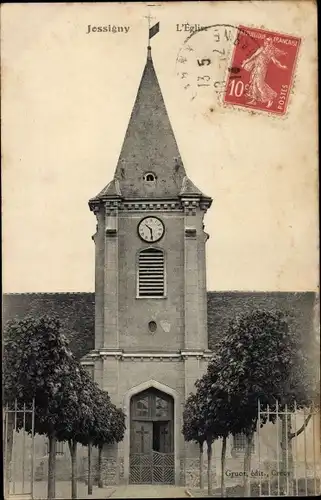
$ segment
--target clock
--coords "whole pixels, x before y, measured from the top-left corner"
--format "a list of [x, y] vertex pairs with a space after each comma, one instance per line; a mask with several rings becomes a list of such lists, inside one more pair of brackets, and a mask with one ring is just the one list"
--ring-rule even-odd
[[138, 233], [140, 237], [143, 241], [150, 242], [156, 242], [160, 240], [164, 235], [165, 229], [163, 222], [158, 218], [153, 216], [149, 216], [141, 220], [138, 226]]

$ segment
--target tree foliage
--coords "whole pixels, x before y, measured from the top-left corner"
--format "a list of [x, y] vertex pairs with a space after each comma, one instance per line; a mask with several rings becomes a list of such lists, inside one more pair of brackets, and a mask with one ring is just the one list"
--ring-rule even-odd
[[274, 407], [276, 399], [282, 404], [293, 405], [295, 400], [299, 406], [306, 406], [310, 404], [314, 394], [312, 373], [309, 367], [309, 358], [307, 352], [303, 347], [299, 334], [290, 330], [286, 316], [281, 311], [273, 311], [255, 310], [237, 317], [230, 325], [226, 335], [222, 339], [219, 345], [219, 350], [222, 366], [217, 382], [218, 387], [226, 392], [234, 402], [233, 406], [238, 406], [239, 413], [243, 415], [243, 422], [242, 429], [246, 434], [256, 429], [257, 415], [257, 407], [259, 398], [263, 407], [268, 404]]
[[45, 316], [34, 318], [29, 316], [21, 320], [10, 320], [5, 327], [4, 344], [4, 354], [3, 358], [4, 366], [3, 376], [4, 386], [4, 401], [11, 404], [16, 398], [18, 404], [29, 403], [34, 398], [40, 419], [38, 431], [43, 432], [42, 425], [46, 415], [48, 419], [48, 430], [55, 425], [55, 415], [50, 415], [54, 407], [50, 407], [57, 393], [61, 392], [62, 381], [71, 375], [73, 368], [73, 356], [68, 347], [68, 342], [62, 333], [59, 320], [55, 317]]
[[[60, 323], [57, 318], [46, 315], [38, 318], [29, 317], [8, 322], [5, 329], [4, 356], [4, 400], [11, 405], [16, 399], [19, 405], [35, 401], [34, 431], [40, 434], [48, 435], [50, 442], [49, 468], [54, 469], [55, 453], [53, 440], [69, 441], [72, 461], [72, 475], [75, 476], [76, 443], [99, 446], [105, 443], [117, 442], [123, 439], [125, 424], [125, 418], [123, 412], [112, 404], [108, 393], [101, 390], [75, 358], [69, 348], [67, 339], [64, 337]], [[54, 470], [49, 470], [49, 498], [54, 497]], [[26, 430], [31, 431], [31, 417], [24, 420], [17, 418], [18, 428], [25, 424]], [[75, 489], [71, 497], [76, 496]]]
[[193, 441], [199, 444], [203, 443], [206, 439], [206, 435], [204, 431], [204, 426], [202, 420], [200, 409], [201, 402], [199, 397], [198, 399], [198, 394], [191, 393], [187, 399], [185, 405], [183, 413], [183, 420], [182, 433], [184, 436], [185, 441]]
[[[315, 366], [311, 358], [311, 354], [305, 346], [301, 333], [290, 328], [288, 318], [280, 311], [268, 311], [257, 309], [239, 315], [230, 323], [226, 333], [216, 345], [212, 358], [203, 377], [196, 381], [196, 394], [190, 395], [185, 405], [183, 429], [182, 431], [186, 440], [198, 441], [199, 436], [210, 442], [220, 437], [224, 440], [230, 434], [244, 433], [247, 437], [247, 450], [244, 467], [249, 469], [251, 444], [257, 425], [259, 399], [262, 409], [268, 405], [273, 408], [277, 400], [282, 405], [306, 407], [318, 399], [317, 387], [319, 387]], [[277, 415], [270, 411], [269, 418], [274, 423]], [[267, 414], [262, 414], [261, 419], [261, 427], [266, 422]], [[225, 459], [222, 454], [222, 465]]]

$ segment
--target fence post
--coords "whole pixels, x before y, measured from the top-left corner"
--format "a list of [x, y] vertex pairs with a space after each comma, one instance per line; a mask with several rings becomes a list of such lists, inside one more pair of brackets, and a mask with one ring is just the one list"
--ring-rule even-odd
[[261, 498], [262, 494], [262, 488], [261, 469], [261, 458], [260, 441], [261, 417], [261, 411], [260, 398], [258, 401], [258, 422], [257, 426], [258, 446], [258, 456], [259, 476], [259, 495]]
[[6, 405], [4, 423], [4, 460], [5, 472], [4, 476], [5, 482], [5, 496], [7, 497], [9, 494], [10, 471], [9, 451], [8, 448], [8, 431], [9, 421], [8, 423], [9, 417], [9, 409], [8, 402]]
[[[271, 481], [270, 472], [268, 475], [268, 495], [271, 496]], [[270, 410], [269, 405], [267, 405], [267, 409], [266, 413], [267, 417], [267, 422], [271, 421], [270, 420]]]
[[279, 410], [279, 403], [277, 399], [276, 402], [275, 418], [276, 426], [276, 456], [277, 476], [277, 494], [279, 497], [280, 493], [280, 458], [279, 453], [280, 449], [279, 434], [279, 427], [280, 423]]
[[[303, 430], [304, 436], [304, 460], [305, 478], [305, 495], [307, 496], [308, 487], [307, 482], [307, 455], [306, 432], [306, 425]], [[305, 408], [303, 408], [303, 422], [305, 422], [306, 417], [305, 412]]]
[[35, 427], [35, 398], [33, 398], [32, 407], [32, 421], [31, 428], [32, 436], [31, 434], [32, 440], [32, 447], [31, 468], [31, 499], [33, 500], [34, 498], [34, 475], [35, 455], [35, 445], [34, 441]]
[[22, 493], [26, 492], [25, 491], [25, 446], [26, 428], [26, 405], [24, 402], [23, 407], [23, 430], [22, 428], [23, 434], [23, 442], [22, 447], [23, 445], [22, 456]]
[[315, 417], [314, 406], [311, 411], [313, 411], [312, 420], [312, 427], [313, 425], [312, 432], [313, 451], [313, 455], [314, 473], [314, 495], [317, 495], [317, 490], [316, 471], [316, 456], [315, 441], [316, 437], [315, 428]]
[[13, 490], [13, 494], [15, 494], [15, 489], [16, 483], [15, 485], [16, 459], [16, 448], [17, 420], [17, 399], [15, 399], [14, 410], [14, 422], [13, 441], [13, 445], [12, 443], [13, 449], [13, 459], [12, 466], [13, 464], [12, 471], [12, 476]]

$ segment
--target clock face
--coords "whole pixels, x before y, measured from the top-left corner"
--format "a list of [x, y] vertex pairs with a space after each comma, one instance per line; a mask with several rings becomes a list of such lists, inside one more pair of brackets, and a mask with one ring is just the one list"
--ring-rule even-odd
[[148, 242], [154, 242], [159, 241], [162, 237], [165, 231], [164, 225], [162, 221], [155, 217], [147, 217], [142, 219], [138, 226], [138, 233], [142, 240]]

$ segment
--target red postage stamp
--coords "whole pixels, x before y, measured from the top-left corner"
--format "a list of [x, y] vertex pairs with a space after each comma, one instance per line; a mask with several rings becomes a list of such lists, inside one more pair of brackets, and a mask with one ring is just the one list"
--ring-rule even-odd
[[224, 98], [224, 103], [231, 104], [282, 115], [286, 112], [301, 38], [280, 34], [260, 29], [249, 28], [239, 25], [237, 37], [225, 89]]

